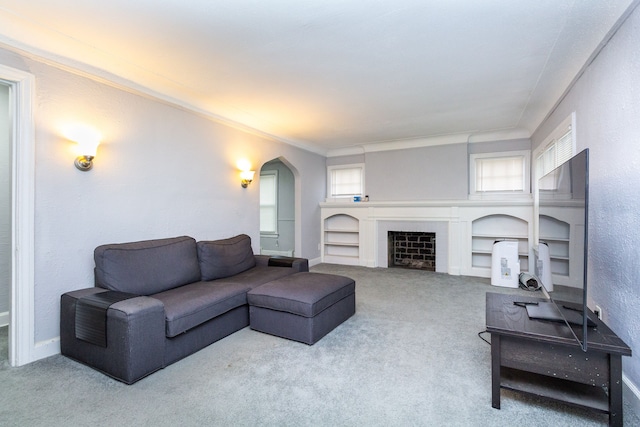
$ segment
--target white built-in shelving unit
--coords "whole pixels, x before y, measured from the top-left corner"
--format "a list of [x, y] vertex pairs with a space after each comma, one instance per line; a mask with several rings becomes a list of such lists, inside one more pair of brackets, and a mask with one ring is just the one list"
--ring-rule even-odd
[[555, 279], [565, 278], [569, 278], [571, 269], [570, 262], [570, 224], [555, 218], [548, 216], [541, 216], [540, 221], [540, 227], [541, 233], [538, 240], [547, 244], [549, 248], [550, 263], [551, 267], [551, 272]]
[[436, 231], [428, 228], [437, 229], [439, 272], [490, 278], [493, 245], [496, 240], [516, 240], [519, 244], [519, 258], [521, 271], [535, 272], [534, 248], [538, 240], [548, 243], [554, 284], [572, 286], [581, 277], [583, 248], [580, 243], [584, 238], [584, 211], [578, 206], [567, 206], [565, 200], [549, 210], [549, 217], [543, 217], [539, 237], [534, 229], [534, 209], [532, 199], [509, 202], [485, 200], [428, 201], [339, 203], [333, 202], [321, 203], [322, 238], [321, 245], [322, 262], [373, 267], [385, 267], [388, 225], [393, 224], [394, 231]]
[[529, 223], [523, 219], [512, 216], [500, 214], [492, 214], [474, 220], [472, 224], [471, 246], [472, 258], [472, 268], [481, 269], [487, 269], [490, 274], [493, 245], [496, 241], [505, 240], [518, 241], [518, 252], [520, 264], [520, 271], [528, 271], [529, 265]]
[[323, 262], [351, 265], [360, 265], [360, 239], [359, 220], [352, 216], [345, 214], [337, 214], [329, 217], [324, 220], [323, 245]]

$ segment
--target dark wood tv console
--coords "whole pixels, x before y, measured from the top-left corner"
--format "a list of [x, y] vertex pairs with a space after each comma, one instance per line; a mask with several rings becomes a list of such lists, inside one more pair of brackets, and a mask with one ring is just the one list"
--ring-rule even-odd
[[[583, 351], [566, 325], [561, 323], [529, 319], [525, 308], [513, 302], [545, 301], [541, 298], [493, 293], [486, 293], [486, 329], [491, 335], [492, 406], [500, 410], [500, 392], [502, 388], [549, 398], [608, 414], [610, 426], [623, 426], [622, 401], [622, 356], [631, 356], [631, 349], [601, 321], [596, 320], [596, 327], [589, 328], [587, 336], [587, 352]], [[581, 326], [574, 329], [581, 337]]]

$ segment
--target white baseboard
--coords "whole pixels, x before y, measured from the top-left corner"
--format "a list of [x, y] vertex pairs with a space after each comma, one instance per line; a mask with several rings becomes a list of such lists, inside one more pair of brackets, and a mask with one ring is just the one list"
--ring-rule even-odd
[[0, 313], [0, 327], [8, 326], [10, 321], [10, 312], [6, 311], [8, 312], [4, 312]]
[[309, 259], [309, 267], [311, 267], [320, 264], [322, 261], [321, 257], [320, 257], [313, 259]]
[[281, 250], [274, 250], [262, 249], [261, 247], [260, 253], [261, 255], [278, 256], [292, 257], [293, 255], [293, 250], [279, 251]]
[[29, 363], [48, 357], [60, 354], [60, 339], [61, 338], [57, 337], [50, 340], [43, 341], [37, 342], [33, 348], [31, 356], [31, 360]]
[[640, 414], [640, 391], [636, 385], [625, 375], [623, 373], [623, 399], [629, 402], [633, 409], [636, 414]]

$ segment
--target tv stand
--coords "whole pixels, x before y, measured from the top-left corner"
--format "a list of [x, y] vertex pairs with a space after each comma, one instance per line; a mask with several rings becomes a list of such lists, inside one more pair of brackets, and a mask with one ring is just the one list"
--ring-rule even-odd
[[[599, 319], [593, 319], [597, 326], [589, 329], [587, 336], [587, 352], [583, 351], [566, 324], [530, 319], [523, 304], [514, 306], [514, 302], [545, 302], [545, 299], [494, 293], [486, 293], [486, 328], [491, 335], [492, 407], [500, 410], [500, 392], [502, 388], [556, 400], [608, 414], [610, 426], [623, 426], [622, 403], [622, 356], [631, 356], [631, 349]], [[579, 334], [583, 332], [575, 325], [574, 333]]]

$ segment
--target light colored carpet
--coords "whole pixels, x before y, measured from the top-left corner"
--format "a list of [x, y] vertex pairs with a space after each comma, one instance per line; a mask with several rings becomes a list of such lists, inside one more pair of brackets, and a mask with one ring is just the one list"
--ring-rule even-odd
[[[491, 287], [488, 280], [401, 269], [372, 269], [324, 264], [314, 267], [313, 271], [346, 275], [356, 279], [357, 314], [313, 346], [309, 346], [253, 331], [246, 328], [130, 386], [122, 384], [65, 357], [55, 356], [16, 369], [0, 363], [0, 426], [119, 425], [164, 426], [173, 425], [302, 426], [603, 426], [608, 423], [605, 415], [503, 391], [501, 411], [491, 408], [490, 347], [476, 335], [485, 328], [485, 292], [529, 293], [525, 291]], [[625, 426], [640, 425], [639, 417], [625, 404]]]

